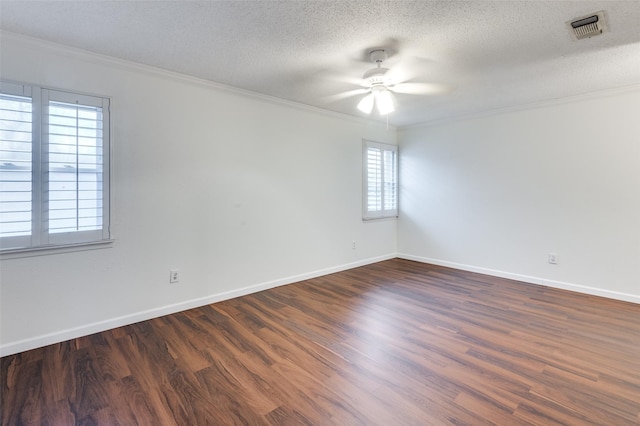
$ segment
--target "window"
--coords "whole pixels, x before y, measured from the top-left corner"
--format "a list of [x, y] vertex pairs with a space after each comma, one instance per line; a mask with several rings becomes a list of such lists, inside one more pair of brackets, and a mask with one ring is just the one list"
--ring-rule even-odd
[[15, 250], [101, 242], [109, 239], [109, 99], [76, 94], [26, 85], [2, 82], [0, 88], [0, 250]]
[[398, 175], [397, 171], [398, 167], [397, 150], [397, 146], [363, 140], [363, 162], [364, 166], [363, 177], [364, 184], [363, 207], [363, 217], [365, 220], [381, 218], [394, 217], [398, 216]]

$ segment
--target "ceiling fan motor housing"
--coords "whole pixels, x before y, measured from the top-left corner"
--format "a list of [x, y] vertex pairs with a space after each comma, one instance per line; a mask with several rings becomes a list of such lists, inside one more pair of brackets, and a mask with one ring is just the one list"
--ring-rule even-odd
[[370, 60], [378, 65], [376, 66], [378, 67], [370, 69], [364, 73], [363, 78], [369, 85], [371, 87], [379, 85], [383, 85], [385, 86], [389, 84], [388, 78], [385, 78], [385, 76], [390, 69], [381, 67], [382, 62], [387, 59], [387, 52], [383, 49], [375, 49], [369, 52]]
[[363, 78], [365, 80], [371, 85], [382, 84], [386, 83], [385, 75], [390, 69], [379, 67], [368, 70], [364, 73]]

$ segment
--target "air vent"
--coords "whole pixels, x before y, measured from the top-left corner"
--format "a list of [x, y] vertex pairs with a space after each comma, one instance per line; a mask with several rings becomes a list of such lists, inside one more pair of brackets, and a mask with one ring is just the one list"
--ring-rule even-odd
[[588, 15], [584, 16], [568, 22], [567, 25], [574, 40], [579, 40], [595, 36], [600, 35], [606, 31], [605, 12], [601, 11]]

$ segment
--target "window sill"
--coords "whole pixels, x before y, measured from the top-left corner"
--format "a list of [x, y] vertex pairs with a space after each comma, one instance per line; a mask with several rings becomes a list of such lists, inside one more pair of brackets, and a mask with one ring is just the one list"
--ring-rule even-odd
[[382, 217], [364, 218], [361, 220], [366, 223], [369, 222], [373, 222], [391, 220], [395, 220], [399, 217], [397, 216], [386, 216]]
[[51, 246], [28, 248], [8, 249], [0, 252], [0, 261], [22, 258], [66, 253], [111, 248], [113, 245], [114, 239], [100, 241], [85, 243]]

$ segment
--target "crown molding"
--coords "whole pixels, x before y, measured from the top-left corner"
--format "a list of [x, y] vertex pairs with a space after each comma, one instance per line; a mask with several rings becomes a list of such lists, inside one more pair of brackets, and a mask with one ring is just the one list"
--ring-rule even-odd
[[357, 123], [385, 127], [394, 132], [397, 127], [380, 121], [327, 110], [325, 109], [240, 88], [197, 77], [144, 64], [122, 59], [33, 37], [11, 32], [4, 30], [0, 30], [0, 46], [5, 39], [32, 48], [45, 49], [58, 55], [97, 63], [128, 71], [150, 74], [159, 77], [188, 84], [228, 93], [251, 99], [295, 109], [307, 111], [327, 116]]
[[516, 105], [500, 108], [437, 119], [411, 125], [403, 126], [398, 126], [398, 131], [415, 129], [472, 120], [510, 113], [562, 105], [607, 97], [622, 95], [635, 92], [640, 92], [640, 84], [634, 84], [597, 91], [557, 98]]

